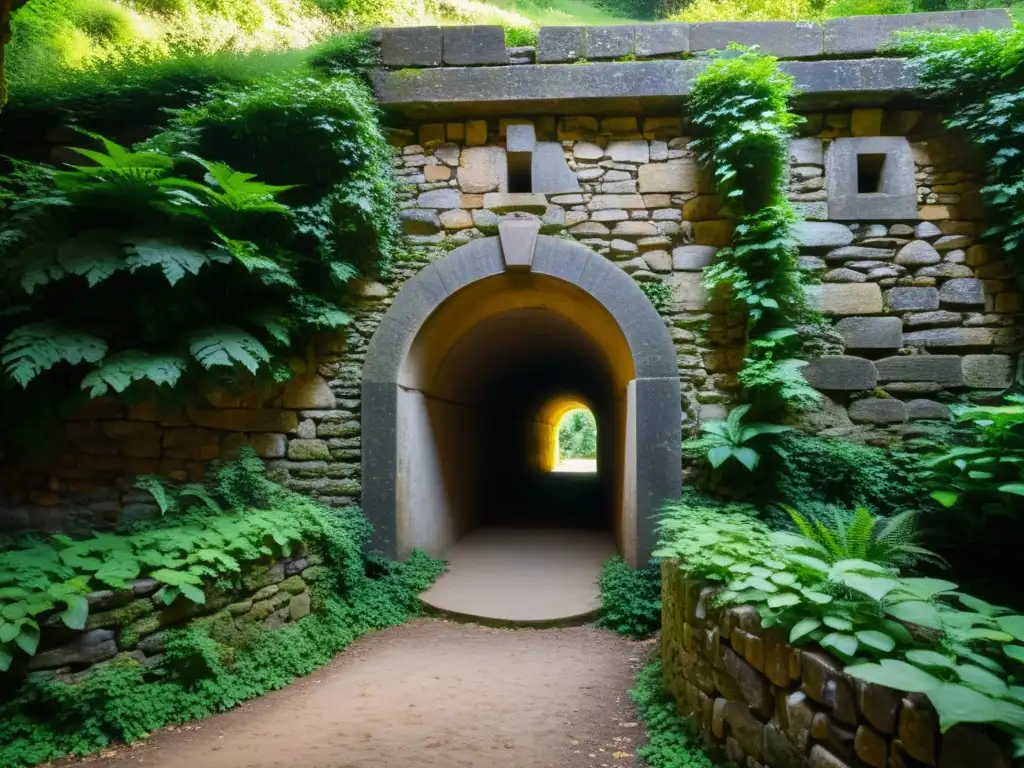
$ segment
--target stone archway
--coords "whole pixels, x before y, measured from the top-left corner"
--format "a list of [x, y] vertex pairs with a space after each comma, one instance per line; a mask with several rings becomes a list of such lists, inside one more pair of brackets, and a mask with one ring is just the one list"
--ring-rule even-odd
[[[533, 455], [545, 405], [558, 396], [582, 397], [598, 417], [600, 493], [611, 525], [619, 550], [633, 566], [645, 564], [655, 544], [654, 516], [664, 502], [681, 492], [681, 407], [676, 355], [666, 326], [638, 285], [617, 267], [580, 244], [538, 234], [537, 220], [512, 219], [501, 222], [499, 236], [472, 241], [428, 266], [403, 286], [371, 340], [364, 364], [362, 386], [362, 505], [375, 530], [373, 547], [389, 557], [403, 557], [416, 547], [438, 555], [476, 524], [503, 497], [521, 490], [528, 481], [506, 468], [520, 452], [522, 473], [530, 474], [542, 460]], [[488, 464], [487, 451], [499, 451]], [[508, 486], [496, 495], [495, 484]]]

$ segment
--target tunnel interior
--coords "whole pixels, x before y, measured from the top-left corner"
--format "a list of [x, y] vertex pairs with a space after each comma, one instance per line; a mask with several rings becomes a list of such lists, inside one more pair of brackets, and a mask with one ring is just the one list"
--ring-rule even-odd
[[[485, 279], [450, 297], [428, 320], [414, 341], [398, 381], [398, 539], [438, 555], [466, 533], [483, 526], [611, 530], [622, 545], [627, 439], [627, 389], [633, 374], [631, 357], [621, 331], [603, 307], [572, 285], [543, 275], [505, 273]], [[557, 432], [562, 415], [575, 408], [588, 407], [598, 424], [597, 473], [553, 472], [558, 457]]]

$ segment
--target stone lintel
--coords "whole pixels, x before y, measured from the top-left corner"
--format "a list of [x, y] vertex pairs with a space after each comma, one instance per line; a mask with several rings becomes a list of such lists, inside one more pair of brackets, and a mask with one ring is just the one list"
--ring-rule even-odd
[[[647, 61], [477, 67], [443, 67], [405, 72], [378, 70], [371, 72], [372, 84], [382, 108], [417, 121], [452, 118], [471, 118], [491, 115], [568, 114], [668, 114], [677, 113], [708, 61], [699, 59], [667, 59]], [[827, 109], [851, 106], [867, 107], [915, 101], [917, 79], [905, 60], [891, 58], [782, 62], [779, 68], [795, 77], [799, 109]]]

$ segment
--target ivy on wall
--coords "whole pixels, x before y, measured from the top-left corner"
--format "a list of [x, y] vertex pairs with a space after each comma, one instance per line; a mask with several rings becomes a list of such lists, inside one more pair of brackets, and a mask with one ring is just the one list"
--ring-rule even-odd
[[691, 118], [700, 135], [693, 143], [701, 163], [713, 171], [727, 213], [737, 219], [732, 245], [719, 251], [716, 263], [705, 270], [705, 283], [709, 290], [728, 294], [736, 307], [747, 312], [749, 328], [745, 361], [738, 377], [758, 409], [771, 413], [783, 406], [806, 408], [816, 404], [820, 396], [804, 380], [799, 369], [805, 364], [795, 357], [798, 336], [795, 326], [813, 319], [802, 288], [797, 244], [792, 231], [798, 215], [785, 196], [790, 138], [800, 118], [789, 110], [789, 100], [793, 92], [793, 78], [780, 72], [776, 58], [762, 55], [751, 49], [733, 48], [716, 60], [697, 78], [689, 105]]
[[1011, 29], [970, 32], [956, 30], [910, 33], [897, 43], [899, 52], [910, 55], [924, 91], [950, 111], [946, 126], [962, 132], [984, 157], [988, 184], [980, 190], [989, 209], [991, 225], [983, 235], [997, 240], [1002, 250], [1015, 255], [1020, 273], [1024, 275], [1024, 27], [1019, 25]]

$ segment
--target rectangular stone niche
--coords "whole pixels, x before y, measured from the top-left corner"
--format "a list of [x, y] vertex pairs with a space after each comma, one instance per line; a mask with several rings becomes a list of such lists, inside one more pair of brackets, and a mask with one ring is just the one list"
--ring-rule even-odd
[[917, 196], [914, 164], [908, 139], [902, 137], [837, 138], [830, 144], [826, 156], [826, 170], [829, 217], [834, 220], [909, 220], [917, 218]]

